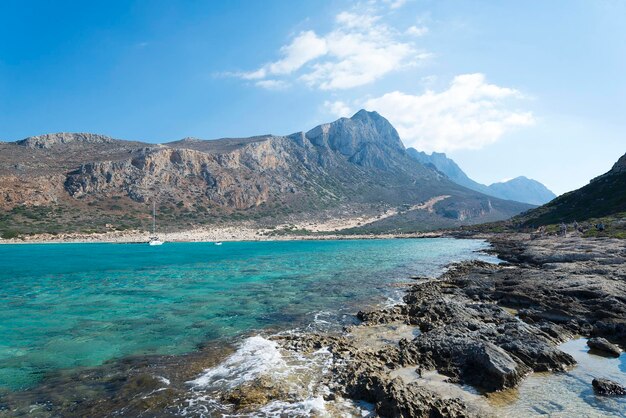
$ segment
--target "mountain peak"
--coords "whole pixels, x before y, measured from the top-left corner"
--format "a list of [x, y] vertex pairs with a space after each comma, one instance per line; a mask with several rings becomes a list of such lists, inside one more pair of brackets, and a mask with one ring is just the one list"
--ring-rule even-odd
[[387, 120], [378, 113], [379, 112], [373, 111], [368, 111], [364, 109], [361, 109], [355, 113], [350, 119], [355, 120], [373, 120], [382, 119], [386, 121]]
[[[396, 130], [389, 121], [376, 112], [369, 112], [362, 109], [349, 118], [341, 118], [333, 122], [320, 125], [308, 131], [305, 135], [314, 145], [327, 147], [358, 163], [362, 162], [366, 165], [370, 155], [374, 153], [381, 157], [391, 152], [404, 152], [405, 149]], [[385, 165], [377, 163], [378, 167]]]

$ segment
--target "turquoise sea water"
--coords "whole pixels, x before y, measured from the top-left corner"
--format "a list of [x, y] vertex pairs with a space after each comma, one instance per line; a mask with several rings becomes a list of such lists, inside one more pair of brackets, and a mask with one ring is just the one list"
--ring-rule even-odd
[[204, 342], [231, 338], [268, 328], [282, 329], [308, 325], [324, 315], [335, 318], [344, 313], [353, 313], [365, 306], [383, 302], [388, 298], [399, 298], [402, 290], [391, 285], [414, 275], [435, 276], [450, 262], [479, 257], [475, 252], [488, 247], [483, 241], [443, 239], [409, 240], [308, 241], [262, 242], [226, 242], [221, 247], [208, 243], [167, 243], [161, 247], [133, 244], [80, 244], [0, 245], [0, 388], [16, 390], [34, 385], [49, 372], [61, 369], [99, 365], [105, 361], [130, 355], [153, 354], [177, 354], [191, 351]]

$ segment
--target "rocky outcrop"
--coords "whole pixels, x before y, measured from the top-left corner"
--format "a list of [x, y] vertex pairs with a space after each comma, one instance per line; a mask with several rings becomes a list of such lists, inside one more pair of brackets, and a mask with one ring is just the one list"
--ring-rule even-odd
[[626, 395], [626, 388], [615, 382], [607, 379], [596, 378], [592, 380], [592, 385], [596, 394], [603, 396], [616, 396]]
[[611, 174], [621, 174], [626, 173], [626, 154], [625, 154], [615, 163], [610, 171]]
[[[331, 385], [342, 396], [374, 403], [379, 416], [489, 416], [489, 411], [476, 411], [477, 405], [463, 399], [452, 399], [423, 377], [434, 371], [446, 378], [446, 382], [469, 384], [486, 393], [516, 387], [529, 373], [565, 371], [577, 363], [570, 355], [558, 349], [557, 345], [577, 335], [592, 336], [603, 335], [607, 340], [590, 338], [590, 346], [617, 349], [614, 343], [625, 344], [626, 275], [623, 243], [618, 240], [551, 239], [530, 241], [522, 235], [492, 238], [497, 253], [512, 264], [496, 265], [474, 261], [453, 265], [437, 280], [421, 279], [407, 291], [403, 304], [388, 308], [357, 313], [363, 324], [346, 329], [347, 335], [336, 337], [313, 335], [279, 337], [281, 345], [290, 350], [306, 353], [327, 346], [337, 361]], [[383, 344], [357, 335], [379, 335], [380, 331], [358, 333], [358, 328], [385, 327], [399, 323], [418, 328], [420, 332], [413, 338], [401, 337], [397, 342], [385, 340]], [[623, 389], [614, 382], [596, 378], [593, 384], [597, 394], [620, 394]], [[408, 380], [396, 377], [404, 370], [414, 370]]]
[[85, 144], [94, 144], [111, 143], [115, 140], [107, 136], [88, 133], [54, 133], [52, 134], [48, 134], [30, 137], [17, 141], [17, 144], [28, 148], [49, 149], [59, 145], [72, 144], [78, 143]]
[[611, 343], [604, 338], [599, 337], [590, 338], [587, 342], [587, 344], [591, 349], [604, 355], [614, 357], [618, 357], [621, 355], [621, 351], [617, 345]]
[[[208, 154], [189, 149], [149, 148], [141, 150], [126, 160], [85, 163], [79, 169], [69, 173], [65, 182], [65, 188], [72, 197], [78, 198], [91, 195], [125, 193], [132, 199], [139, 202], [150, 200], [157, 194], [162, 199], [168, 198], [177, 201], [185, 201], [187, 196], [193, 196], [198, 200], [239, 209], [245, 209], [266, 203], [270, 197], [295, 192], [295, 186], [287, 180], [277, 175], [275, 179], [270, 178], [269, 174], [288, 170], [287, 162], [277, 157], [270, 142], [263, 142], [250, 145], [234, 152], [222, 155]], [[268, 174], [254, 178], [253, 173], [260, 171]]]

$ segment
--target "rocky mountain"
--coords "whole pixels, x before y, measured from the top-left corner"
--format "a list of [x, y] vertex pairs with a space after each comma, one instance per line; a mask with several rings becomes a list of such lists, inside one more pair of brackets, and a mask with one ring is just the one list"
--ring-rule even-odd
[[535, 180], [527, 178], [523, 176], [520, 176], [507, 181], [494, 183], [488, 186], [488, 192], [487, 194], [505, 199], [519, 201], [536, 205], [540, 205], [550, 201], [557, 196], [541, 183]]
[[[150, 201], [157, 200], [160, 224], [165, 228], [184, 229], [199, 225], [246, 221], [261, 225], [272, 225], [300, 219], [315, 220], [365, 215], [374, 216], [396, 210], [419, 213], [420, 222], [413, 229], [423, 230], [463, 223], [474, 223], [507, 218], [531, 207], [520, 203], [508, 202], [478, 193], [452, 182], [438, 171], [420, 164], [408, 155], [394, 127], [378, 113], [361, 110], [352, 117], [320, 125], [308, 131], [285, 136], [267, 135], [248, 138], [226, 138], [215, 140], [186, 139], [163, 144], [153, 144], [115, 139], [100, 135], [77, 133], [66, 133], [43, 135], [0, 145], [0, 234], [77, 231], [87, 232], [113, 228], [119, 229], [147, 227], [150, 219]], [[437, 203], [425, 209], [406, 210], [438, 197]]]
[[457, 164], [444, 153], [438, 153], [434, 152], [430, 155], [423, 152], [418, 151], [413, 148], [408, 148], [407, 151], [412, 158], [425, 165], [430, 165], [447, 176], [452, 181], [463, 186], [482, 193], [503, 199], [517, 201], [536, 205], [540, 205], [548, 202], [557, 196], [541, 183], [537, 181], [521, 176], [515, 178], [507, 181], [494, 183], [488, 186], [477, 182], [469, 178]]
[[592, 218], [613, 217], [618, 216], [622, 218], [626, 218], [626, 153], [614, 165], [610, 171], [592, 180], [584, 187], [562, 195], [547, 204], [530, 211], [513, 219], [514, 222], [526, 225], [541, 225], [554, 224], [562, 222], [584, 221]]

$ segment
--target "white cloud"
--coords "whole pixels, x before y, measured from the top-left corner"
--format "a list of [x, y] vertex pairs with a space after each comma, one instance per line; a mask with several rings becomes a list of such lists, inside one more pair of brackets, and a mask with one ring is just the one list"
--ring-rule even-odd
[[342, 101], [333, 101], [335, 102], [328, 101], [324, 101], [324, 107], [327, 112], [328, 113], [336, 117], [347, 117], [351, 116], [353, 112], [348, 104]]
[[409, 27], [406, 31], [407, 34], [412, 36], [419, 37], [426, 35], [429, 31], [427, 27], [423, 26], [418, 27], [414, 25], [414, 26]]
[[391, 9], [397, 9], [405, 5], [407, 1], [408, 0], [384, 0], [384, 3], [388, 4]]
[[300, 33], [290, 44], [282, 47], [280, 51], [283, 58], [272, 63], [267, 64], [255, 71], [244, 73], [240, 76], [245, 79], [262, 79], [270, 75], [282, 75], [289, 74], [299, 69], [306, 63], [327, 53], [326, 41], [320, 38], [312, 31], [306, 31]]
[[267, 79], [265, 80], [260, 80], [255, 83], [257, 86], [265, 88], [271, 90], [283, 90], [289, 87], [289, 83], [285, 81], [281, 80]]
[[[535, 121], [531, 112], [509, 109], [510, 100], [524, 98], [518, 90], [487, 83], [484, 74], [466, 74], [455, 77], [446, 90], [437, 93], [429, 89], [419, 96], [398, 91], [394, 91], [381, 96], [353, 103], [352, 110], [363, 108], [376, 111], [387, 118], [396, 128], [406, 146], [411, 146], [422, 151], [450, 151], [462, 149], [478, 149], [497, 141], [507, 132], [518, 127], [532, 125]], [[325, 107], [329, 112], [336, 109], [335, 116], [341, 109], [341, 113], [350, 113], [350, 109], [345, 103], [335, 104], [329, 102]]]
[[[394, 71], [414, 65], [429, 58], [429, 54], [419, 50], [410, 38], [415, 38], [416, 33], [403, 33], [383, 23], [381, 16], [371, 13], [356, 13], [344, 11], [335, 16], [335, 27], [326, 34], [319, 35], [312, 30], [301, 32], [291, 42], [280, 49], [281, 59], [266, 64], [255, 70], [234, 75], [246, 80], [264, 80], [270, 78], [282, 77], [291, 81], [300, 81], [312, 88], [324, 90], [334, 90], [347, 89], [371, 83]], [[428, 29], [414, 27], [413, 32]], [[265, 87], [267, 83], [257, 83], [258, 86]]]

